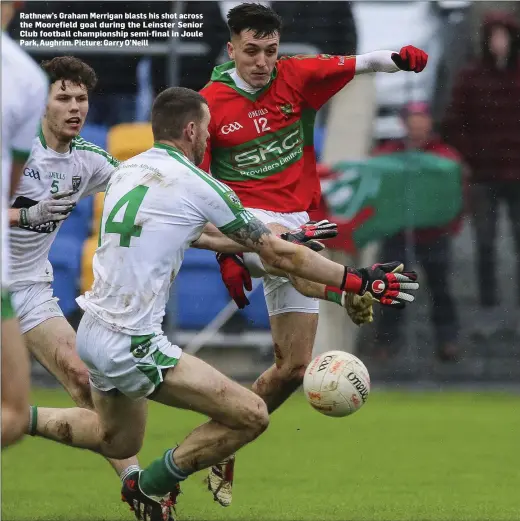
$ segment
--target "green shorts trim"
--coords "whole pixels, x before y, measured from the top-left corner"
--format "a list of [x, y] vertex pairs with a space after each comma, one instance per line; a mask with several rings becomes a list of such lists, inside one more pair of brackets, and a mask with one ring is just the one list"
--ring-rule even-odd
[[11, 319], [16, 317], [13, 306], [12, 307], [11, 297], [10, 293], [6, 290], [1, 290], [1, 319], [4, 320]]
[[155, 334], [140, 336], [131, 336], [131, 354], [137, 359], [147, 358], [147, 362], [137, 362], [136, 366], [150, 381], [154, 386], [156, 391], [163, 381], [166, 370], [177, 365], [179, 358], [170, 356], [164, 353], [159, 349], [151, 353], [151, 357], [147, 357], [149, 350], [152, 346], [152, 341], [155, 336]]

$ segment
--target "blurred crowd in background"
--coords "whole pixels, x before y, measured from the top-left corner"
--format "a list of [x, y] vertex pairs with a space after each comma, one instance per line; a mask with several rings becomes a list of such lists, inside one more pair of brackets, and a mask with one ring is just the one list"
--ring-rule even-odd
[[[405, 259], [417, 266], [424, 280], [422, 306], [415, 314], [377, 313], [374, 327], [365, 329], [358, 341], [358, 351], [387, 367], [411, 367], [410, 358], [439, 362], [471, 377], [510, 374], [520, 366], [520, 2], [449, 1], [423, 2], [269, 2], [284, 20], [281, 54], [358, 54], [379, 49], [397, 50], [407, 43], [424, 49], [430, 56], [427, 72], [417, 76], [380, 74], [375, 78], [376, 96], [370, 155], [375, 157], [419, 150], [459, 164], [461, 175], [461, 212], [449, 223], [420, 230], [410, 229], [379, 239], [379, 257], [383, 260]], [[94, 68], [100, 81], [90, 97], [90, 110], [82, 137], [106, 148], [109, 129], [122, 123], [147, 122], [153, 97], [171, 83], [171, 53], [148, 55], [143, 47], [138, 54], [109, 55], [90, 51], [76, 54]], [[188, 2], [181, 2], [183, 13], [203, 13], [204, 39], [177, 42], [175, 76], [179, 85], [198, 90], [206, 84], [214, 66], [228, 60], [225, 48], [228, 36], [224, 17], [234, 2]], [[209, 252], [195, 252], [184, 268], [187, 278], [178, 286], [167, 317], [173, 330], [201, 330], [229, 300], [218, 274], [218, 266]], [[173, 12], [175, 2], [131, 2], [26, 2], [24, 12]], [[73, 299], [81, 290], [83, 260], [78, 258], [75, 265], [55, 270], [55, 290], [68, 317], [77, 324], [78, 309]], [[62, 229], [53, 248], [58, 259], [60, 247], [67, 252], [67, 241], [86, 242], [95, 225], [96, 202], [91, 200], [79, 212], [85, 212]], [[269, 327], [260, 290], [249, 311], [239, 313], [221, 329], [234, 335], [252, 332], [258, 335]], [[318, 157], [322, 154], [331, 107], [329, 103], [318, 117], [315, 137]], [[193, 281], [201, 280], [201, 272], [207, 279], [193, 299]], [[38, 61], [58, 55], [55, 50], [33, 54]], [[19, 40], [19, 18], [10, 27], [11, 36]], [[209, 282], [219, 296], [203, 297]], [[334, 165], [322, 163], [325, 177], [334, 171]], [[341, 249], [342, 245], [336, 240], [331, 247]], [[323, 210], [327, 214], [327, 200], [323, 201]]]

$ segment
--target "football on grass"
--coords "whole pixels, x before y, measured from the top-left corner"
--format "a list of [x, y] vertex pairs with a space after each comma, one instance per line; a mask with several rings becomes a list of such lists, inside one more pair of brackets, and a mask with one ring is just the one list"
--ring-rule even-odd
[[368, 398], [370, 390], [370, 379], [368, 371], [364, 364], [355, 356], [349, 353], [341, 351], [328, 351], [316, 357], [307, 367], [304, 378], [303, 386], [306, 397], [311, 406], [326, 416], [340, 417], [349, 416], [361, 408]]

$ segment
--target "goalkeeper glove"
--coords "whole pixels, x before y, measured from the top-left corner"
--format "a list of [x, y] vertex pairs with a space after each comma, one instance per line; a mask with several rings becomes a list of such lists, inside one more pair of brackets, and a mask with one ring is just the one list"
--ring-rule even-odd
[[76, 202], [69, 197], [75, 192], [69, 189], [69, 191], [57, 192], [48, 199], [43, 200], [32, 206], [20, 209], [19, 226], [26, 228], [33, 228], [50, 223], [57, 222], [65, 220], [76, 205]]
[[374, 300], [370, 294], [371, 293], [366, 293], [362, 296], [342, 290], [337, 287], [326, 285], [324, 295], [324, 300], [336, 303], [346, 309], [348, 315], [354, 324], [361, 326], [361, 325], [373, 322], [373, 304]]
[[375, 264], [371, 267], [358, 269], [345, 267], [344, 279], [340, 289], [349, 292], [354, 293], [361, 296], [368, 293], [376, 300], [382, 304], [396, 308], [404, 308], [406, 303], [414, 302], [415, 297], [407, 291], [414, 291], [418, 289], [417, 276], [416, 272], [403, 272], [405, 266], [401, 263], [396, 261], [382, 264]]
[[338, 234], [337, 224], [329, 222], [328, 220], [322, 220], [318, 222], [314, 221], [309, 221], [298, 228], [281, 234], [280, 237], [286, 241], [306, 246], [317, 252], [322, 251], [326, 245], [314, 239], [327, 239], [336, 237]]
[[351, 293], [343, 292], [341, 301], [343, 306], [346, 310], [348, 315], [354, 324], [361, 326], [361, 325], [373, 322], [373, 303], [374, 301], [370, 293], [366, 293], [362, 296]]

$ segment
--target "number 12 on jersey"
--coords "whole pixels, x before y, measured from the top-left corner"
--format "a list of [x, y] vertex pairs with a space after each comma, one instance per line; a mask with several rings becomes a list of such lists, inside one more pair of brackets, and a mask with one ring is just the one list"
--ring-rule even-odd
[[[136, 216], [149, 187], [141, 185], [138, 185], [120, 198], [111, 211], [107, 218], [104, 229], [105, 233], [112, 233], [120, 235], [120, 239], [119, 246], [124, 247], [130, 247], [130, 242], [132, 237], [139, 237], [143, 227], [135, 224]], [[115, 217], [126, 204], [122, 221], [114, 221]], [[101, 229], [100, 233], [98, 245], [101, 246]]]
[[261, 118], [257, 118], [253, 119], [254, 124], [258, 134], [265, 132], [271, 130], [271, 129], [268, 125], [268, 123], [267, 118], [263, 117], [259, 117]]

